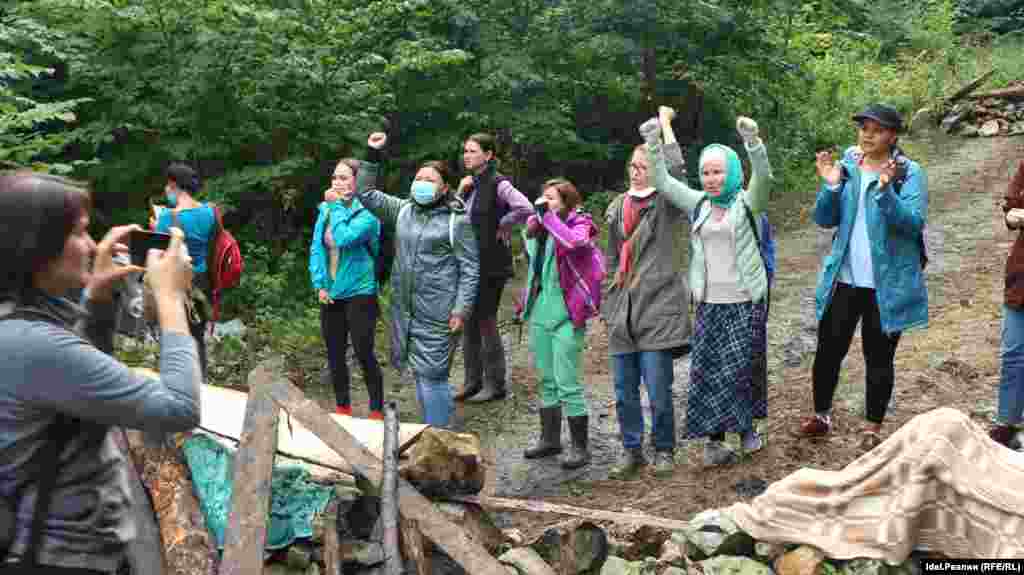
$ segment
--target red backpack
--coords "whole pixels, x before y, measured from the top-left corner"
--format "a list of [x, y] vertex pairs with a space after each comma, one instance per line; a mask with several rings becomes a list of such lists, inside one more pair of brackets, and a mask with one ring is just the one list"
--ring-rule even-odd
[[[209, 276], [212, 296], [213, 318], [214, 323], [219, 319], [221, 297], [223, 289], [233, 288], [239, 285], [241, 273], [244, 269], [244, 263], [237, 240], [223, 225], [222, 216], [218, 206], [210, 204], [215, 216], [216, 224], [215, 231], [209, 245], [209, 251], [207, 259], [207, 269]], [[210, 325], [212, 331], [213, 322]]]

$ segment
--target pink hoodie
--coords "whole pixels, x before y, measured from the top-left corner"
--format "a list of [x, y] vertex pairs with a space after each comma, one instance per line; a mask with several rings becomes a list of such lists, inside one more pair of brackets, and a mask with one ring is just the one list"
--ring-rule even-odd
[[[602, 283], [606, 273], [603, 253], [594, 243], [599, 231], [589, 215], [577, 210], [572, 212], [564, 221], [551, 211], [547, 211], [542, 219], [532, 214], [527, 221], [527, 231], [528, 235], [542, 225], [556, 241], [555, 248], [556, 264], [559, 274], [559, 281], [571, 322], [578, 328], [585, 328], [586, 321], [597, 314], [600, 308]], [[543, 245], [538, 248], [543, 251]]]

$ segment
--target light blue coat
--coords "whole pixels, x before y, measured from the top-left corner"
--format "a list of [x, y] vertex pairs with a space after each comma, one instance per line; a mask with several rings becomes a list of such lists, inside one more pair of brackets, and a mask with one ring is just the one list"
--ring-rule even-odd
[[[375, 256], [379, 253], [380, 221], [355, 198], [351, 204], [348, 208], [341, 201], [321, 203], [311, 245], [309, 267], [313, 287], [317, 290], [325, 289], [333, 300], [342, 300], [361, 295], [377, 295]], [[323, 241], [326, 221], [330, 226], [331, 232], [340, 251], [340, 255], [337, 272], [333, 281], [330, 277], [328, 250]]]
[[[865, 191], [865, 213], [876, 293], [883, 332], [893, 334], [912, 328], [926, 326], [928, 321], [928, 297], [921, 260], [923, 246], [921, 240], [927, 217], [928, 197], [925, 173], [916, 162], [907, 159], [907, 176], [897, 196], [891, 183], [881, 188], [873, 181]], [[846, 151], [841, 162], [849, 176], [840, 189], [834, 190], [823, 184], [818, 192], [814, 209], [814, 220], [820, 227], [837, 228], [830, 254], [825, 258], [816, 289], [816, 311], [818, 322], [822, 319], [830, 303], [843, 261], [847, 254], [858, 207], [858, 193], [862, 184], [858, 150], [852, 147]]]

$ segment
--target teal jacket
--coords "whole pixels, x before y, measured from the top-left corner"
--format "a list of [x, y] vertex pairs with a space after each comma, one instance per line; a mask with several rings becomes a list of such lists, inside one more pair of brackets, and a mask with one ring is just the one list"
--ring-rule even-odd
[[[375, 259], [380, 249], [380, 221], [355, 198], [348, 208], [341, 201], [321, 203], [311, 245], [309, 267], [314, 290], [326, 289], [333, 300], [341, 300], [362, 295], [375, 295], [378, 289], [375, 270]], [[341, 251], [336, 276], [332, 283], [329, 273], [329, 253], [324, 241], [325, 224], [328, 220], [335, 242]]]
[[[751, 295], [751, 301], [759, 301], [767, 295], [767, 275], [754, 232], [750, 227], [744, 205], [748, 206], [755, 216], [765, 210], [774, 180], [765, 145], [758, 143], [746, 149], [753, 169], [748, 189], [741, 190], [727, 211], [727, 217], [735, 234], [736, 260], [740, 283]], [[700, 230], [712, 212], [710, 201], [702, 201], [707, 195], [704, 191], [693, 189], [668, 174], [661, 143], [647, 142], [649, 162], [653, 170], [655, 188], [673, 203], [691, 213], [697, 205], [701, 206], [691, 226], [691, 257], [689, 271], [689, 279], [694, 301], [703, 302], [706, 298], [706, 264], [703, 242], [700, 236]]]
[[[925, 173], [918, 164], [908, 159], [906, 163], [907, 174], [898, 196], [890, 183], [880, 189], [875, 181], [866, 189], [865, 212], [878, 305], [883, 332], [891, 334], [915, 327], [925, 327], [928, 322], [928, 296], [921, 261], [923, 245], [921, 240], [927, 218], [928, 196]], [[830, 253], [826, 257], [819, 276], [816, 292], [816, 309], [818, 321], [822, 319], [830, 303], [843, 261], [846, 256], [858, 208], [858, 195], [861, 185], [860, 155], [854, 146], [846, 151], [841, 162], [849, 177], [837, 191], [823, 184], [818, 192], [814, 209], [814, 220], [820, 227], [837, 228]]]

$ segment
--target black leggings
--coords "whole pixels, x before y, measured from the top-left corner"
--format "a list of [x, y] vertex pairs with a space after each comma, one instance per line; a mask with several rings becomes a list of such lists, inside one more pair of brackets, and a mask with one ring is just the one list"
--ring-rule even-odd
[[820, 413], [828, 412], [831, 408], [842, 362], [848, 352], [859, 320], [863, 319], [861, 326], [862, 348], [866, 364], [865, 416], [868, 421], [880, 424], [884, 419], [894, 386], [894, 357], [900, 336], [899, 332], [888, 335], [882, 331], [875, 289], [854, 287], [838, 282], [830, 303], [818, 327], [818, 342], [813, 368], [813, 387], [815, 412]]
[[377, 312], [377, 304], [376, 297], [367, 295], [348, 298], [321, 305], [321, 333], [326, 345], [329, 365], [336, 396], [336, 404], [340, 406], [350, 406], [350, 375], [347, 363], [347, 354], [350, 334], [357, 358], [361, 366], [370, 398], [370, 410], [383, 411], [383, 392], [382, 373], [374, 353]]

